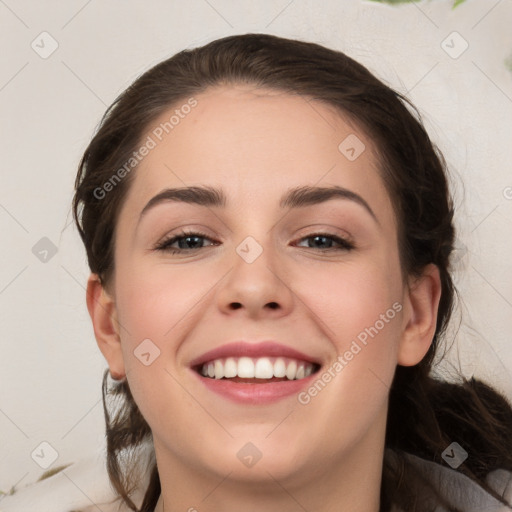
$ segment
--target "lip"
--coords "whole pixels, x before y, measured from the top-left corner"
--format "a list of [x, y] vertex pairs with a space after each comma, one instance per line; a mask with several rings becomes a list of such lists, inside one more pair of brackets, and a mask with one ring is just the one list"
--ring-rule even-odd
[[[190, 366], [193, 374], [209, 390], [235, 403], [248, 405], [269, 404], [299, 393], [302, 389], [310, 384], [318, 372], [321, 362], [318, 358], [312, 357], [297, 350], [272, 341], [265, 341], [257, 343], [250, 343], [242, 341], [230, 343], [209, 351], [190, 362]], [[298, 380], [255, 383], [243, 383], [235, 382], [225, 379], [214, 379], [202, 376], [197, 370], [203, 363], [216, 359], [231, 357], [289, 357], [317, 365], [317, 371], [308, 376]]]
[[318, 372], [313, 373], [309, 376], [299, 380], [275, 382], [270, 382], [258, 384], [233, 382], [225, 379], [215, 379], [204, 377], [193, 371], [197, 378], [205, 385], [207, 389], [229, 400], [239, 404], [253, 405], [273, 403], [292, 395], [297, 395], [302, 389], [311, 384], [312, 379], [316, 377]]

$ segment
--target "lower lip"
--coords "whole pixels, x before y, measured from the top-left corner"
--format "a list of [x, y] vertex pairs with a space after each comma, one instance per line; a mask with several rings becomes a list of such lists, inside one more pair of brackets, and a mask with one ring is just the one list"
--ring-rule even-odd
[[303, 388], [310, 384], [317, 372], [314, 373], [307, 377], [297, 380], [275, 382], [257, 383], [241, 383], [223, 379], [205, 378], [193, 370], [192, 371], [208, 389], [236, 403], [249, 404], [266, 404], [276, 402], [289, 396], [298, 394]]

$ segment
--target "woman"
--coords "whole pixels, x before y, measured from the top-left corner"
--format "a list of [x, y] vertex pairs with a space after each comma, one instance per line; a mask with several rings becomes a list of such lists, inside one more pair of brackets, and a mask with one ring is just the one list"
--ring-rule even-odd
[[[87, 289], [87, 303], [98, 345], [109, 364], [103, 383], [110, 482], [130, 510], [169, 512], [180, 510], [350, 511], [511, 510], [512, 410], [505, 397], [473, 378], [454, 385], [430, 377], [434, 357], [452, 310], [455, 291], [450, 277], [449, 259], [454, 240], [453, 213], [442, 157], [405, 99], [344, 54], [313, 44], [258, 33], [227, 37], [178, 54], [149, 70], [125, 91], [109, 109], [80, 163], [74, 202], [75, 220], [86, 248], [91, 272]], [[149, 467], [141, 476], [138, 446], [150, 445]], [[142, 505], [131, 493], [142, 488]]]

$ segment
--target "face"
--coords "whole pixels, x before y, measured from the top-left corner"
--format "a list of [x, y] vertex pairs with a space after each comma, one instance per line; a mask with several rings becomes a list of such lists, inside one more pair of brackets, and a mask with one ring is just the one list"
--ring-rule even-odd
[[[252, 480], [272, 474], [276, 479], [302, 478], [365, 454], [377, 453], [383, 443], [389, 390], [410, 316], [408, 289], [402, 280], [397, 241], [397, 225], [390, 199], [379, 174], [377, 154], [370, 138], [326, 105], [297, 96], [246, 86], [225, 86], [210, 89], [194, 98], [198, 101], [160, 141], [161, 127], [180, 106], [174, 106], [162, 115], [142, 138], [156, 143], [139, 164], [119, 215], [115, 239], [115, 272], [112, 291], [121, 345], [108, 354], [109, 363], [125, 372], [135, 400], [151, 428], [158, 458], [177, 468], [195, 468], [218, 476]], [[187, 187], [206, 187], [220, 190], [225, 204], [207, 203], [160, 196], [163, 191]], [[331, 190], [312, 194], [308, 186]], [[426, 345], [416, 354], [419, 361], [426, 350]]]

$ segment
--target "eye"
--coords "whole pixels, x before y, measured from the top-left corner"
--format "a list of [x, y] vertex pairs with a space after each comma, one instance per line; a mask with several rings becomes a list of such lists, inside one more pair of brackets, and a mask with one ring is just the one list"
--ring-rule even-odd
[[[187, 232], [183, 231], [164, 240], [155, 246], [155, 250], [170, 252], [172, 254], [187, 251], [191, 251], [203, 248], [200, 242], [201, 239], [205, 239], [210, 240], [206, 234], [198, 232]], [[172, 246], [178, 242], [178, 248], [172, 248]]]
[[[165, 239], [156, 245], [155, 250], [168, 252], [172, 254], [186, 252], [195, 251], [206, 247], [201, 242], [201, 240], [208, 240], [214, 243], [210, 245], [219, 245], [213, 241], [204, 233], [192, 231], [188, 232], [184, 231]], [[354, 244], [344, 238], [338, 236], [326, 233], [315, 233], [299, 239], [301, 241], [314, 241], [305, 248], [317, 249], [324, 251], [348, 251], [354, 249]], [[333, 241], [339, 247], [332, 247]], [[173, 247], [176, 243], [178, 247]]]
[[[313, 244], [311, 245], [308, 244], [307, 248], [315, 248], [319, 249], [323, 251], [340, 250], [344, 250], [346, 251], [354, 249], [354, 244], [344, 238], [334, 235], [326, 233], [315, 233], [302, 238], [299, 240], [313, 240]], [[339, 247], [332, 247], [332, 241], [339, 245]], [[327, 244], [330, 247], [321, 247]]]

